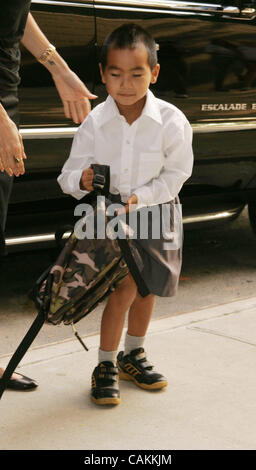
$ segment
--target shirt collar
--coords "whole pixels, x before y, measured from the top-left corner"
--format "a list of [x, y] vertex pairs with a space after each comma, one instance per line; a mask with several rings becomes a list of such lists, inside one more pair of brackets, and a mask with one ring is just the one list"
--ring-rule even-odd
[[147, 97], [146, 102], [141, 115], [146, 115], [160, 124], [162, 124], [162, 119], [157, 100], [153, 93], [149, 90], [147, 92]]
[[[98, 126], [101, 127], [115, 118], [123, 118], [120, 113], [114, 99], [109, 95], [108, 96], [98, 116], [95, 116], [96, 120]], [[146, 97], [146, 102], [140, 117], [144, 116], [144, 115], [152, 119], [162, 125], [162, 119], [157, 101], [153, 93], [148, 89]]]
[[117, 117], [121, 117], [117, 106], [114, 99], [109, 95], [108, 96], [106, 100], [103, 105], [103, 108], [101, 108], [101, 112], [94, 117], [98, 126], [98, 127], [102, 127], [104, 125], [108, 122]]

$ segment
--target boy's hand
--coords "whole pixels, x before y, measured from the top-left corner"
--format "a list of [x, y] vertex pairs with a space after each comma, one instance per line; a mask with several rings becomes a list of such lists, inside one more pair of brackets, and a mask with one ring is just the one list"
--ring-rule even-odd
[[89, 191], [93, 191], [94, 190], [93, 186], [94, 172], [91, 168], [87, 168], [87, 169], [83, 171], [80, 181], [80, 189]]
[[127, 203], [123, 208], [118, 210], [117, 213], [119, 215], [124, 214], [122, 213], [127, 213], [131, 211], [136, 208], [131, 207], [132, 205], [136, 206], [138, 202], [138, 198], [137, 195], [133, 194], [132, 194], [130, 198], [128, 199]]

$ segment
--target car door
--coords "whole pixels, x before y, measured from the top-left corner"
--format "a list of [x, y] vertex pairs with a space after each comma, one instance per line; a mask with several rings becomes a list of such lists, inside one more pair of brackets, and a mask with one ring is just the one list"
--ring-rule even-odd
[[[191, 123], [194, 131], [194, 144], [195, 162], [193, 174], [181, 192], [181, 198], [188, 196], [190, 202], [204, 195], [204, 205], [207, 199], [223, 202], [245, 201], [249, 198], [255, 198], [256, 178], [256, 153], [255, 149], [256, 125], [256, 49], [254, 39], [256, 31], [255, 16], [255, 4], [247, 6], [240, 1], [240, 7], [236, 6], [237, 1], [212, 2], [208, 3], [200, 1], [193, 2], [165, 0], [95, 0], [97, 23], [97, 41], [99, 48], [108, 33], [123, 23], [134, 22], [144, 27], [152, 34], [159, 46], [160, 73], [158, 82], [152, 88], [156, 96], [172, 103], [183, 111]], [[98, 74], [95, 92], [102, 100], [106, 94]]]
[[[26, 161], [26, 173], [22, 178], [16, 179], [11, 199], [10, 214], [16, 203], [29, 204], [30, 208], [39, 201], [53, 201], [48, 206], [52, 209], [57, 200], [63, 196], [56, 179], [65, 161], [68, 157], [73, 136], [77, 127], [73, 122], [65, 117], [62, 104], [50, 74], [25, 48], [21, 47], [22, 51], [21, 76], [21, 83], [19, 88], [21, 133], [23, 137], [26, 152], [28, 157]], [[72, 70], [77, 74], [91, 91], [93, 88], [95, 65], [95, 27], [93, 1], [89, 0], [72, 2], [64, 0], [58, 1], [33, 0], [31, 4], [31, 12], [40, 27], [49, 40], [53, 44]]]

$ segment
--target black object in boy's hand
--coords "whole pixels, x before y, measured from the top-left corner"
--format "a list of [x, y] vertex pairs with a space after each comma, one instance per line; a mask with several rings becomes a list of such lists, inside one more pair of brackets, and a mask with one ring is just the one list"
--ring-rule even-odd
[[110, 179], [110, 167], [107, 165], [93, 164], [92, 163], [90, 167], [91, 167], [94, 173], [93, 186], [94, 190], [99, 191], [104, 195], [108, 195], [109, 193]]

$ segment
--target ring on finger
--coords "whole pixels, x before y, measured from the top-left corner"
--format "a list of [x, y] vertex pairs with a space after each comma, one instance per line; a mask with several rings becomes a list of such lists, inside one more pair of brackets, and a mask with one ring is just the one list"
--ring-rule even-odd
[[15, 157], [14, 158], [15, 161], [18, 165], [21, 161], [21, 158]]

